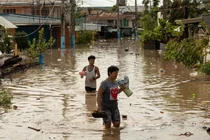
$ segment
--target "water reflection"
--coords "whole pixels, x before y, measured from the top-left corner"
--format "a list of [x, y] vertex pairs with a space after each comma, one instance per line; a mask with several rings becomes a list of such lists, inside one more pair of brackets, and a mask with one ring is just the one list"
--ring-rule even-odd
[[92, 117], [91, 112], [96, 109], [96, 96], [90, 95], [85, 95], [85, 102], [88, 113], [87, 112], [88, 117]]
[[109, 140], [107, 139], [112, 140], [120, 140], [120, 129], [118, 128], [112, 128], [108, 130], [104, 130], [102, 137], [102, 140]]
[[[115, 40], [109, 40], [105, 42], [96, 42], [91, 46], [76, 46], [76, 49], [56, 50], [49, 51], [44, 55], [45, 59], [45, 66], [38, 66], [21, 73], [12, 74], [13, 81], [8, 78], [2, 79], [2, 86], [11, 91], [14, 95], [13, 104], [17, 105], [17, 110], [9, 110], [6, 112], [0, 108], [0, 121], [1, 125], [0, 130], [1, 134], [0, 138], [3, 140], [14, 139], [35, 139], [39, 140], [48, 139], [63, 139], [68, 140], [77, 139], [90, 140], [131, 139], [140, 139], [175, 140], [180, 139], [179, 135], [189, 131], [194, 134], [189, 137], [193, 140], [199, 139], [206, 140], [210, 137], [202, 128], [205, 126], [210, 127], [210, 108], [209, 104], [210, 92], [210, 80], [209, 76], [201, 75], [195, 75], [193, 69], [188, 69], [182, 65], [171, 61], [164, 60], [162, 52], [154, 50], [144, 50], [132, 40], [122, 40], [122, 44], [118, 44]], [[122, 120], [122, 129], [112, 129], [106, 132], [103, 129], [102, 120], [93, 118], [90, 114], [92, 110], [96, 108], [96, 100], [95, 96], [85, 96], [84, 83], [84, 79], [81, 79], [78, 73], [87, 63], [87, 57], [94, 54], [98, 60], [94, 63], [99, 67], [101, 73], [101, 77], [97, 82], [98, 86], [107, 76], [107, 67], [111, 65], [115, 65], [119, 67], [119, 79], [128, 74], [130, 81], [130, 87], [134, 94], [129, 98], [123, 93], [119, 95], [119, 107], [121, 114], [127, 115], [127, 120]], [[28, 130], [28, 125], [41, 129], [41, 133]], [[164, 69], [164, 73], [159, 71]]]

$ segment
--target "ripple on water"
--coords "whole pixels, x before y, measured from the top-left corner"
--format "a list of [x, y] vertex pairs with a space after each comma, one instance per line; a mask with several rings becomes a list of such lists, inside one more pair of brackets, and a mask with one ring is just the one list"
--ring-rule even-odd
[[[75, 50], [69, 50], [63, 55], [60, 51], [54, 50], [45, 56], [45, 65], [41, 67], [32, 68], [23, 73], [15, 74], [12, 76], [12, 80], [8, 78], [2, 79], [2, 86], [8, 89], [14, 95], [13, 104], [17, 105], [18, 109], [6, 111], [0, 109], [3, 114], [0, 114], [0, 125], [1, 137], [3, 140], [20, 138], [21, 139], [35, 139], [39, 140], [48, 139], [82, 139], [86, 140], [93, 139], [102, 139], [107, 140], [112, 139], [140, 139], [175, 140], [180, 138], [178, 135], [183, 131], [187, 131], [191, 130], [195, 133], [192, 138], [206, 140], [206, 137], [200, 127], [209, 125], [209, 100], [210, 96], [208, 90], [210, 92], [209, 81], [199, 80], [208, 78], [190, 77], [192, 70], [188, 69], [182, 65], [169, 61], [164, 60], [157, 50], [145, 50], [135, 45], [136, 43], [130, 40], [129, 44], [127, 43], [120, 45], [115, 42], [107, 41], [104, 45], [97, 43], [91, 48], [85, 46], [81, 47], [77, 46]], [[101, 78], [97, 80], [98, 87], [101, 81], [107, 77], [107, 67], [114, 64], [120, 68], [119, 74], [119, 78], [128, 75], [130, 80], [130, 88], [133, 92], [132, 96], [127, 98], [125, 94], [119, 94], [119, 106], [121, 114], [127, 115], [127, 120], [122, 120], [122, 126], [126, 124], [125, 128], [119, 131], [112, 130], [105, 132], [103, 129], [102, 120], [91, 117], [90, 112], [96, 108], [96, 97], [91, 98], [85, 97], [84, 84], [84, 78], [80, 78], [78, 74], [88, 63], [87, 58], [91, 54], [96, 56], [95, 64], [100, 68]], [[41, 133], [28, 129], [28, 126], [41, 129]], [[160, 69], [164, 69], [164, 73], [159, 73]], [[128, 48], [127, 53], [124, 48]], [[195, 123], [200, 125], [194, 125]]]

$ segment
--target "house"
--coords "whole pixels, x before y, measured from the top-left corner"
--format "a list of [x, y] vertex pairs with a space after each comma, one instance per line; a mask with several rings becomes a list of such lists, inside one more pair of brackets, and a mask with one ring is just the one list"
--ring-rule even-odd
[[0, 36], [1, 36], [6, 32], [10, 35], [14, 35], [14, 34], [16, 30], [17, 26], [12, 23], [6, 19], [4, 17], [0, 16]]
[[[135, 10], [135, 6], [119, 6], [119, 9], [120, 13], [135, 13], [136, 11]], [[141, 12], [145, 10], [145, 7], [143, 6], [137, 6], [137, 12]]]
[[21, 14], [25, 15], [40, 16], [46, 16], [50, 15], [50, 17], [59, 18], [60, 18], [61, 15], [60, 10], [61, 0], [52, 0], [48, 1], [32, 0], [11, 0], [7, 1], [2, 1], [0, 2], [1, 8], [0, 13], [7, 14]]
[[[86, 21], [86, 25], [88, 23], [94, 24], [98, 24], [101, 28], [98, 32], [99, 36], [104, 38], [117, 37], [117, 34], [116, 34], [118, 14], [114, 12], [103, 12], [103, 13], [96, 15], [89, 15], [85, 21]], [[133, 22], [135, 18], [135, 15], [131, 14], [121, 14], [120, 12], [119, 16], [120, 26], [122, 36], [131, 36], [132, 34]], [[104, 25], [104, 26], [100, 26], [102, 25]]]
[[[19, 28], [14, 31], [19, 32], [23, 32], [27, 33], [28, 37], [28, 38], [31, 42], [33, 39], [38, 37], [38, 32], [40, 28], [44, 28], [45, 32], [45, 38], [48, 39], [52, 36], [52, 37], [56, 39], [56, 43], [54, 47], [60, 48], [60, 39], [61, 41], [59, 34], [61, 34], [60, 21], [60, 19], [56, 18], [41, 18], [38, 16], [23, 15], [15, 14], [0, 14], [1, 16], [9, 21]], [[68, 33], [68, 29], [66, 26], [66, 38], [69, 37]], [[67, 43], [66, 41], [67, 46], [69, 46], [69, 39], [67, 39]]]
[[[77, 28], [79, 30], [88, 30], [92, 28], [93, 27], [98, 27], [93, 29], [96, 30], [97, 30], [100, 37], [105, 38], [113, 37], [117, 37], [117, 32], [116, 34], [117, 28], [117, 23], [118, 13], [116, 12], [111, 12], [111, 8], [113, 7], [94, 7], [90, 8], [86, 7], [82, 7], [81, 10], [81, 12], [84, 18], [83, 21], [82, 25], [80, 21], [76, 22]], [[121, 36], [131, 36], [132, 32], [133, 27], [134, 29], [134, 24], [136, 16], [135, 6], [126, 6], [122, 3], [124, 3], [127, 1], [123, 0], [121, 2], [120, 0], [122, 6], [119, 6], [119, 18], [120, 24]], [[138, 12], [142, 12], [144, 10], [144, 6], [137, 6], [137, 10]]]
[[[15, 31], [22, 31], [26, 32], [29, 36], [29, 41], [33, 38], [38, 36], [37, 30], [42, 27], [50, 31], [46, 33], [46, 39], [50, 38], [51, 36], [56, 39], [56, 47], [60, 49], [61, 43], [61, 0], [40, 1], [40, 0], [12, 0], [8, 1], [0, 2], [1, 7], [0, 11], [0, 15], [7, 19], [9, 21], [17, 26], [19, 28]], [[81, 14], [85, 17], [80, 20], [75, 20], [77, 25], [76, 30], [85, 30], [88, 26], [92, 27], [94, 26], [89, 24], [97, 24], [102, 31], [101, 35], [108, 37], [112, 34], [116, 35], [115, 34], [116, 31], [111, 28], [116, 28], [117, 22], [117, 13], [110, 13], [111, 7], [81, 7]], [[123, 35], [130, 36], [133, 26], [133, 21], [135, 18], [135, 14], [126, 12], [128, 13], [120, 13], [119, 17], [120, 19], [120, 27]], [[69, 14], [69, 7], [68, 3], [65, 3], [66, 8], [65, 15], [65, 21], [66, 25], [65, 30], [65, 45], [67, 49], [70, 45], [70, 28], [68, 27], [70, 22]], [[125, 3], [125, 0], [121, 0], [123, 9], [126, 9], [123, 3]], [[134, 8], [129, 8], [132, 9]]]
[[[60, 28], [61, 23], [60, 19], [61, 15], [61, 1], [59, 0], [44, 1], [36, 0], [10, 0], [9, 2], [7, 1], [2, 1], [0, 2], [1, 6], [0, 15], [18, 27], [16, 31], [23, 31], [27, 33], [30, 41], [34, 38], [38, 38], [38, 31], [40, 28], [44, 28], [47, 32], [45, 34], [46, 39], [49, 39], [51, 36], [56, 39], [56, 47], [60, 49], [60, 45], [61, 37], [60, 39], [61, 33], [61, 26]], [[66, 32], [66, 47], [70, 46], [69, 43], [70, 42], [68, 29], [67, 25], [65, 30]]]

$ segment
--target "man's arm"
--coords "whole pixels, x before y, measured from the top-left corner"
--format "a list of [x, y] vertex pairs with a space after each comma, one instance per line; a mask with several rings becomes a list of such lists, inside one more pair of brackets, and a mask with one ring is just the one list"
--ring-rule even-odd
[[82, 71], [86, 71], [86, 66], [85, 66]]
[[100, 72], [98, 67], [96, 67], [96, 71], [95, 69], [96, 73], [96, 75], [95, 80], [99, 78], [100, 78]]
[[[86, 67], [84, 67], [82, 71], [86, 72], [84, 71], [86, 71]], [[83, 78], [83, 76], [80, 77]]]

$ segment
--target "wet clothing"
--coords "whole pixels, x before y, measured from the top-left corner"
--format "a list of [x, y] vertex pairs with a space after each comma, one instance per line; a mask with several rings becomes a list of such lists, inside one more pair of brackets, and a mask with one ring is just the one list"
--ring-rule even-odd
[[96, 88], [86, 87], [85, 88], [86, 92], [89, 93], [96, 92]]
[[103, 111], [106, 113], [107, 117], [105, 118], [103, 118], [103, 123], [108, 123], [113, 121], [114, 122], [120, 122], [120, 113], [118, 108], [114, 110], [115, 109], [109, 108], [103, 108]]
[[86, 92], [95, 92], [96, 90], [96, 80], [92, 80], [93, 77], [96, 77], [95, 66], [94, 67], [91, 72], [90, 70], [89, 72], [88, 67], [90, 66], [86, 66], [86, 75], [85, 84], [85, 88]]
[[108, 117], [107, 118], [103, 118], [104, 123], [112, 122], [110, 121], [116, 122], [120, 121], [120, 113], [118, 107], [118, 95], [119, 93], [118, 84], [115, 80], [115, 82], [111, 82], [107, 79], [103, 81], [100, 86], [100, 89], [104, 90], [103, 94], [102, 95], [101, 100], [102, 110], [106, 113]]

